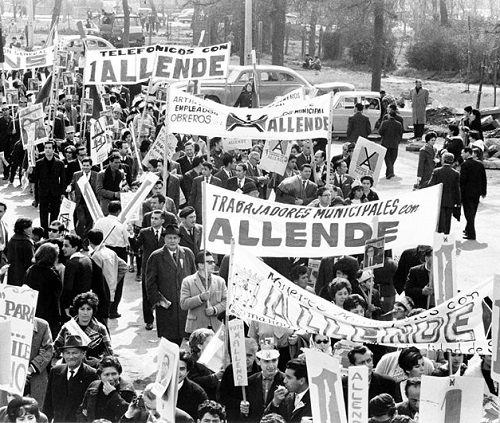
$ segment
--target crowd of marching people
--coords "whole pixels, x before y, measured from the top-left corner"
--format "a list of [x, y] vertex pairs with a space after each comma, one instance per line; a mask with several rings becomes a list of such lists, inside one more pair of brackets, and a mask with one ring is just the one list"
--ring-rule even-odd
[[[20, 92], [18, 104], [4, 104], [0, 125], [0, 149], [4, 180], [19, 190], [30, 190], [40, 217], [39, 227], [28, 217], [18, 217], [11, 231], [1, 219], [11, 204], [0, 199], [0, 234], [1, 276], [8, 285], [26, 285], [38, 291], [29, 369], [24, 396], [9, 394], [0, 413], [0, 421], [75, 422], [154, 422], [160, 417], [152, 384], [139, 391], [123, 377], [119, 353], [108, 328], [109, 319], [121, 318], [120, 304], [128, 272], [142, 285], [142, 330], [157, 330], [158, 336], [180, 345], [176, 421], [221, 422], [303, 422], [302, 418], [312, 416], [307, 370], [302, 348], [312, 348], [339, 359], [343, 369], [359, 365], [368, 367], [370, 422], [417, 422], [422, 375], [472, 375], [484, 378], [485, 398], [498, 394], [498, 387], [488, 374], [492, 357], [425, 351], [414, 346], [399, 349], [360, 343], [253, 322], [246, 329], [246, 365], [248, 385], [246, 398], [234, 383], [231, 364], [215, 373], [197, 360], [227, 316], [228, 258], [203, 250], [202, 182], [251, 196], [287, 204], [317, 207], [339, 207], [379, 200], [384, 193], [375, 191], [373, 177], [351, 178], [348, 170], [355, 142], [349, 142], [328, 162], [324, 139], [294, 141], [284, 175], [265, 172], [259, 166], [265, 140], [255, 140], [250, 150], [224, 151], [222, 139], [177, 134], [178, 144], [172, 159], [155, 158], [143, 163], [163, 124], [165, 104], [140, 92], [135, 98], [125, 86], [106, 87], [106, 96], [111, 119], [107, 130], [113, 144], [103, 164], [91, 160], [90, 124], [80, 108], [82, 95], [81, 75], [76, 72], [72, 88], [57, 94], [57, 105], [47, 108], [47, 141], [35, 147], [36, 165], [29, 165], [20, 134], [18, 110], [33, 102], [37, 94], [28, 90], [26, 75], [12, 74], [8, 83]], [[374, 320], [391, 321], [413, 316], [435, 305], [432, 281], [432, 246], [418, 245], [396, 257], [391, 250], [370, 252], [369, 259], [384, 255], [382, 268], [364, 269], [364, 256], [322, 257], [318, 271], [312, 271], [302, 257], [264, 258], [267, 264], [292, 282], [350, 312]], [[432, 131], [424, 135], [426, 144], [419, 154], [418, 188], [444, 183], [438, 232], [449, 233], [451, 218], [462, 205], [467, 223], [463, 237], [476, 240], [474, 221], [480, 197], [486, 195], [486, 177], [478, 149], [460, 138], [459, 125], [450, 127], [450, 135], [439, 155], [433, 145], [437, 137]], [[121, 220], [122, 194], [136, 191], [149, 172], [159, 177], [133, 219]], [[75, 201], [74, 230], [68, 231], [68, 219], [59, 217], [62, 198]], [[79, 179], [86, 179], [103, 215], [94, 222], [88, 192], [82, 192]], [[398, 110], [389, 107], [387, 119], [392, 126]], [[347, 372], [341, 378], [347, 390]], [[381, 132], [394, 137], [395, 131]], [[395, 175], [392, 166], [387, 176]]]

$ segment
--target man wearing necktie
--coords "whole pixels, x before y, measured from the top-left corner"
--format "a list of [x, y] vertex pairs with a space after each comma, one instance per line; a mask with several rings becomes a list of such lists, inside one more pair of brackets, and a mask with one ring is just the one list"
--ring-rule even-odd
[[265, 199], [267, 192], [267, 185], [269, 181], [268, 176], [263, 176], [262, 171], [257, 167], [260, 163], [260, 154], [256, 151], [251, 151], [248, 157], [248, 163], [247, 176], [255, 182], [259, 191], [259, 197]]
[[179, 215], [181, 222], [179, 227], [181, 234], [181, 240], [179, 245], [189, 248], [196, 256], [201, 249], [202, 235], [202, 225], [196, 223], [196, 212], [194, 208], [190, 206], [187, 206], [180, 211]]
[[348, 196], [351, 190], [352, 183], [354, 182], [354, 178], [347, 174], [348, 170], [347, 164], [344, 160], [340, 160], [334, 163], [334, 169], [335, 173], [333, 183], [334, 181], [334, 185], [341, 189], [344, 198], [348, 198]]
[[0, 268], [6, 264], [7, 264], [7, 255], [8, 235], [7, 228], [3, 218], [7, 209], [7, 205], [0, 201]]
[[311, 164], [303, 164], [300, 173], [301, 174], [284, 179], [277, 188], [276, 195], [276, 201], [282, 203], [300, 205], [308, 205], [309, 203], [317, 198], [317, 185], [313, 182], [310, 181], [312, 170]]
[[202, 210], [202, 183], [205, 182], [217, 186], [222, 187], [222, 182], [218, 177], [212, 176], [213, 166], [210, 162], [204, 162], [202, 165], [201, 175], [194, 178], [189, 197], [188, 205], [194, 207], [196, 213], [197, 219], [197, 223], [201, 224], [203, 215]]

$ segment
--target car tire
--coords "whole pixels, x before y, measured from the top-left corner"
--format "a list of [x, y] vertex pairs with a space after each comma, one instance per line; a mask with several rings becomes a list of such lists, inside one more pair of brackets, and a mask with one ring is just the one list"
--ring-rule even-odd
[[208, 95], [204, 97], [206, 98], [204, 99], [208, 100], [213, 101], [217, 103], [222, 104], [221, 99], [220, 101], [219, 97], [212, 95]]

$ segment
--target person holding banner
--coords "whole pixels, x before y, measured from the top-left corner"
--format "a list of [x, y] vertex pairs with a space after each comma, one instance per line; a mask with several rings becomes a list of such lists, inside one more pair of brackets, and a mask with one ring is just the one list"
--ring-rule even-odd
[[427, 247], [423, 252], [424, 260], [423, 264], [413, 267], [409, 271], [408, 276], [404, 288], [405, 294], [412, 299], [416, 308], [428, 309], [434, 307], [434, 290], [431, 282], [432, 280], [432, 259], [433, 261], [432, 247]]
[[310, 181], [312, 170], [312, 166], [306, 163], [302, 165], [300, 174], [283, 180], [277, 189], [276, 200], [278, 202], [288, 204], [303, 205], [307, 205], [317, 198], [317, 185], [313, 182]]

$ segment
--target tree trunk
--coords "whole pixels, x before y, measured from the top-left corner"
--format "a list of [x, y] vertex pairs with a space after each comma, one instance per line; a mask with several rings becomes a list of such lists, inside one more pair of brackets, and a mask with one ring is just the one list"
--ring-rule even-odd
[[433, 19], [435, 22], [439, 22], [438, 2], [438, 1], [442, 2], [440, 1], [442, 0], [432, 0], [432, 13]]
[[384, 0], [374, 0], [374, 41], [372, 55], [372, 68], [371, 91], [380, 91], [381, 85], [382, 58], [383, 54], [384, 34]]
[[440, 0], [440, 11], [441, 25], [444, 26], [449, 26], [448, 12], [447, 9], [446, 0]]
[[128, 0], [122, 0], [122, 5], [124, 16], [124, 20], [123, 41], [123, 47], [129, 47], [130, 45], [130, 11], [128, 3]]
[[314, 57], [316, 52], [316, 27], [318, 19], [317, 20], [317, 15], [314, 5], [311, 12], [310, 27], [310, 28], [308, 44], [308, 54], [312, 57]]
[[286, 26], [286, 0], [273, 0], [272, 12], [273, 20], [272, 47], [272, 65], [276, 65], [283, 66], [284, 60], [284, 45]]

